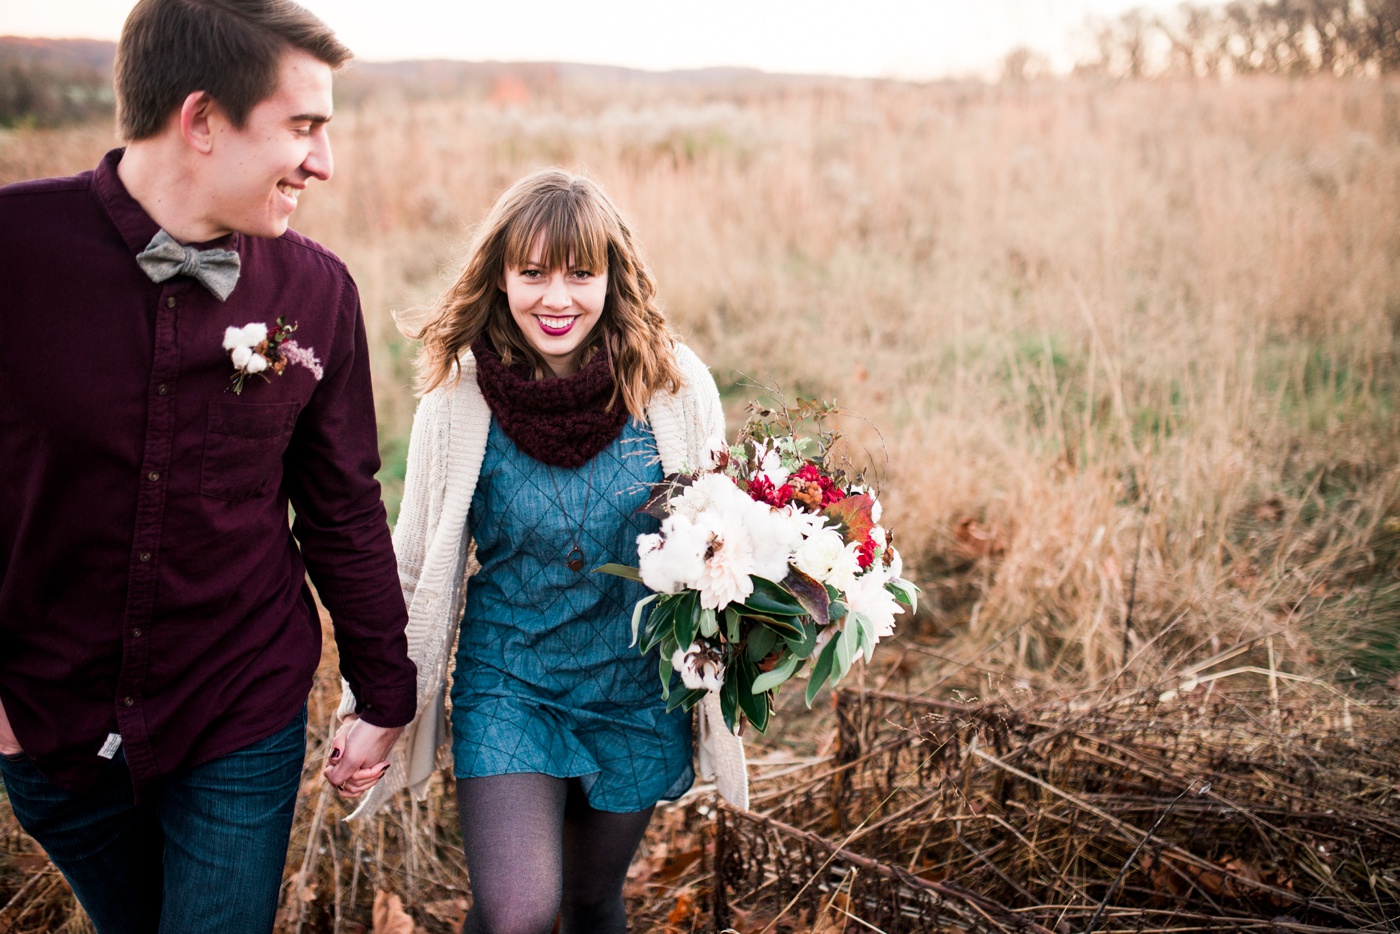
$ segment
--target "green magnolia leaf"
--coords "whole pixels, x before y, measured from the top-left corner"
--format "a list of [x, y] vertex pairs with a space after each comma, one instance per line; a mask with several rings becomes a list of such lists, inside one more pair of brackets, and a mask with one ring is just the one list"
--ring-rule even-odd
[[671, 658], [672, 654], [663, 652], [660, 656], [658, 671], [661, 683], [663, 699], [669, 699], [671, 691], [670, 686], [673, 675], [673, 668]]
[[632, 637], [630, 646], [636, 646], [638, 642], [640, 621], [643, 610], [651, 603], [657, 599], [658, 594], [653, 594], [640, 600], [635, 604], [631, 620], [631, 629]]
[[781, 617], [773, 617], [764, 615], [746, 614], [743, 618], [766, 625], [786, 637], [798, 637], [802, 631], [801, 618]]
[[733, 732], [737, 724], [738, 708], [738, 678], [727, 676], [720, 690], [721, 711], [728, 729]]
[[706, 693], [705, 689], [687, 689], [672, 693], [667, 703], [666, 712], [670, 713], [678, 708], [689, 710], [693, 708]]
[[789, 680], [796, 671], [802, 660], [790, 653], [782, 657], [778, 664], [771, 670], [767, 672], [760, 672], [758, 676], [754, 681], [752, 687], [753, 692], [757, 694], [773, 690]]
[[754, 692], [752, 686], [759, 673], [755, 665], [743, 656], [737, 658], [735, 667], [730, 669], [730, 677], [735, 676], [737, 667], [736, 690], [738, 705], [753, 726], [760, 732], [765, 731], [769, 718], [770, 709], [768, 694], [759, 692]]
[[675, 616], [675, 636], [681, 647], [686, 648], [695, 643], [699, 621], [698, 617], [696, 595], [694, 591], [684, 591], [676, 601]]
[[808, 683], [806, 691], [806, 704], [810, 708], [817, 693], [827, 680], [831, 672], [836, 648], [836, 638], [827, 642], [819, 654]]
[[645, 654], [660, 641], [674, 635], [674, 621], [675, 611], [679, 601], [679, 595], [666, 595], [659, 598], [642, 631], [641, 652]]
[[732, 603], [724, 608], [725, 636], [730, 643], [738, 644], [742, 637], [742, 623], [743, 615], [739, 608]]
[[831, 683], [833, 689], [849, 670], [858, 651], [859, 626], [849, 626], [837, 636], [833, 637], [833, 641], [838, 645], [834, 662]]
[[911, 613], [917, 611], [917, 596], [921, 591], [916, 585], [909, 581], [901, 578], [896, 578], [886, 583], [886, 589], [891, 592], [897, 601], [910, 607]]
[[700, 635], [706, 637], [714, 637], [718, 632], [718, 628], [716, 611], [712, 609], [702, 607], [699, 612], [698, 622]]
[[616, 563], [608, 563], [594, 569], [592, 573], [604, 573], [634, 581], [638, 583], [642, 583], [642, 579], [639, 571], [637, 568]]
[[789, 638], [785, 640], [788, 647], [799, 659], [806, 660], [815, 651], [818, 628], [810, 619], [798, 619], [797, 623], [801, 626], [802, 630], [800, 638]]
[[777, 584], [762, 578], [751, 576], [754, 587], [753, 593], [741, 603], [744, 608], [756, 614], [772, 616], [795, 616], [804, 615], [806, 611], [801, 604], [789, 593]]
[[790, 568], [788, 576], [784, 580], [782, 586], [792, 594], [806, 612], [820, 627], [828, 623], [828, 607], [831, 599], [825, 585], [795, 568]]
[[756, 664], [770, 653], [779, 638], [778, 633], [766, 626], [754, 626], [749, 631], [745, 640], [747, 657]]
[[863, 652], [866, 663], [870, 663], [878, 639], [873, 620], [864, 614], [852, 611], [851, 620], [858, 625], [860, 634], [860, 647]]
[[829, 617], [831, 622], [835, 623], [844, 618], [848, 611], [848, 606], [843, 600], [833, 600], [829, 607]]

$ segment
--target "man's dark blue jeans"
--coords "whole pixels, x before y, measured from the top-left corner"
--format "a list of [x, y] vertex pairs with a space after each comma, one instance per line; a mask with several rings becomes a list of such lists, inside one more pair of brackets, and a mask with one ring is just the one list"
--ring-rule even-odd
[[0, 769], [13, 812], [23, 828], [41, 844], [69, 883], [100, 934], [262, 934], [272, 929], [306, 746], [306, 708], [288, 726], [272, 736], [232, 754], [167, 777], [147, 801], [135, 805], [125, 762], [119, 752], [95, 788], [76, 796], [55, 786], [22, 755], [2, 758]]

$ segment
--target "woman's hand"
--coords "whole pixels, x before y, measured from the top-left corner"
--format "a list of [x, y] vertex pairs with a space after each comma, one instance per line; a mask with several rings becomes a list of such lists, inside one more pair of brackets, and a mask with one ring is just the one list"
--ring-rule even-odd
[[322, 774], [344, 799], [357, 798], [375, 785], [388, 768], [387, 756], [395, 741], [402, 732], [403, 727], [383, 728], [365, 722], [354, 716], [343, 723], [333, 740], [328, 763]]

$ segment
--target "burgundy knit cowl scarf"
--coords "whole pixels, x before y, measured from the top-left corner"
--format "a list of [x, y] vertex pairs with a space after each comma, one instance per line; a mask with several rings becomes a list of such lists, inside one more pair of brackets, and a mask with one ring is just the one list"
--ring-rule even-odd
[[541, 463], [564, 468], [579, 468], [608, 446], [619, 435], [630, 414], [620, 398], [611, 411], [606, 408], [615, 388], [607, 348], [600, 349], [581, 370], [569, 377], [535, 380], [530, 364], [520, 361], [507, 368], [490, 342], [482, 336], [470, 348], [476, 361], [476, 380], [489, 407], [504, 433], [525, 453]]

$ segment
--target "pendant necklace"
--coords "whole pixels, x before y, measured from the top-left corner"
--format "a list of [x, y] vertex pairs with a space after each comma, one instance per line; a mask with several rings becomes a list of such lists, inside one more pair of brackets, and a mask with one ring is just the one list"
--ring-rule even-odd
[[[586, 562], [585, 555], [581, 547], [581, 541], [589, 509], [593, 487], [593, 473], [597, 458], [590, 459], [588, 482], [582, 513], [578, 523], [578, 530], [571, 540], [571, 547], [566, 556], [566, 564], [573, 571], [582, 572]], [[564, 508], [562, 497], [554, 473], [554, 469], [551, 465], [548, 469], [550, 478], [556, 492], [556, 501], [567, 522], [568, 515]]]

